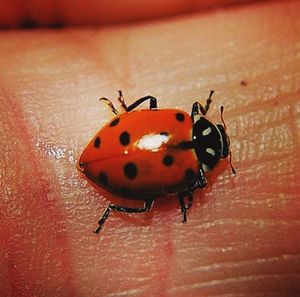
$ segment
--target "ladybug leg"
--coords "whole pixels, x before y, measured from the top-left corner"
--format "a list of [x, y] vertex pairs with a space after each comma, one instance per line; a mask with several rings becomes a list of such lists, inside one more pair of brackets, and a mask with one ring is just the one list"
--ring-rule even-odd
[[204, 108], [205, 113], [204, 114], [203, 113], [202, 109], [201, 111], [204, 116], [208, 111], [209, 109], [210, 103], [211, 105], [212, 100], [211, 98], [214, 92], [215, 91], [211, 90], [208, 98], [206, 101], [206, 104]]
[[125, 99], [124, 98], [121, 90], [118, 90], [119, 95], [118, 100], [121, 104], [121, 106], [126, 112], [127, 107], [125, 103]]
[[198, 187], [203, 188], [205, 187], [207, 183], [207, 179], [206, 178], [204, 172], [202, 168], [200, 168], [199, 173], [197, 179], [197, 183]]
[[144, 102], [148, 100], [150, 101], [149, 108], [152, 109], [156, 109], [157, 107], [157, 99], [154, 97], [149, 95], [144, 97], [143, 97], [137, 100], [129, 106], [126, 109], [127, 112], [131, 111], [137, 107]]
[[212, 101], [212, 99], [211, 98], [214, 92], [215, 91], [211, 90], [208, 99], [207, 98], [206, 103], [205, 107], [201, 106], [203, 105], [197, 101], [195, 102], [194, 103], [192, 107], [191, 117], [194, 123], [194, 117], [200, 113], [205, 116], [209, 109], [210, 105]]
[[187, 220], [187, 208], [185, 204], [184, 197], [187, 196], [187, 192], [182, 192], [178, 193], [178, 198], [181, 209], [181, 211], [183, 218], [182, 222], [186, 222]]
[[[187, 210], [191, 208], [193, 204], [193, 193], [198, 187], [203, 188], [206, 186], [207, 182], [206, 178], [202, 169], [200, 169], [196, 180], [190, 187], [187, 191], [179, 192], [178, 194], [178, 198], [181, 209], [181, 212], [183, 216], [183, 221], [181, 222], [186, 222], [187, 220]], [[188, 198], [188, 202], [187, 206], [186, 206], [184, 198], [186, 197]]]
[[114, 106], [112, 102], [107, 98], [103, 97], [98, 100], [100, 101], [105, 101], [103, 102], [107, 103], [108, 106], [112, 112], [116, 115], [120, 114], [119, 113], [115, 107]]
[[188, 204], [186, 208], [189, 209], [192, 207], [193, 203], [193, 193], [190, 193], [188, 196]]
[[[193, 191], [183, 191], [178, 193], [178, 198], [181, 209], [181, 211], [183, 218], [182, 222], [186, 222], [187, 220], [187, 210], [192, 207], [193, 201]], [[184, 198], [187, 197], [188, 199], [188, 205], [186, 206]]]
[[110, 204], [109, 204], [107, 208], [104, 212], [101, 218], [98, 222], [98, 228], [93, 232], [98, 234], [102, 228], [111, 211], [116, 211], [128, 213], [140, 213], [150, 211], [152, 208], [154, 201], [153, 199], [149, 199], [151, 200], [147, 200], [144, 202], [144, 206], [140, 208], [131, 208], [118, 205]]

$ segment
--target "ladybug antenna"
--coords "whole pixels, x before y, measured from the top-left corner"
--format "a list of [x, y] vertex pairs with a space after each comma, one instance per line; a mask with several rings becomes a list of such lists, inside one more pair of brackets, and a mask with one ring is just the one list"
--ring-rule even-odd
[[221, 120], [223, 124], [225, 132], [227, 130], [227, 126], [224, 120], [223, 116], [224, 110], [224, 106], [222, 106], [220, 107], [221, 115]]
[[236, 174], [236, 171], [232, 164], [232, 153], [230, 149], [229, 150], [229, 162], [233, 176], [234, 175]]
[[231, 168], [232, 174], [236, 175], [236, 171], [232, 164], [232, 151], [230, 149], [230, 140], [227, 134], [226, 135], [227, 126], [224, 120], [223, 114], [224, 112], [224, 106], [222, 106], [220, 107], [221, 115], [221, 121], [222, 121], [226, 136], [227, 136], [228, 144], [229, 163]]

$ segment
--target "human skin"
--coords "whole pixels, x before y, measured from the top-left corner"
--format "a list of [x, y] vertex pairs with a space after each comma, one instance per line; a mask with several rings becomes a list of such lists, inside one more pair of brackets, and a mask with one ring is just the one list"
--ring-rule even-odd
[[[0, 296], [248, 296], [300, 296], [300, 216], [299, 187], [300, 169], [299, 158], [300, 64], [299, 59], [300, 17], [300, 3], [296, 1], [279, 1], [255, 4], [143, 23], [97, 28], [0, 32], [0, 100], [1, 228], [0, 249], [4, 255], [0, 259]], [[193, 208], [188, 212], [188, 222], [183, 225], [176, 197], [162, 197], [157, 200], [152, 211], [146, 214], [129, 215], [112, 212], [99, 236], [92, 232], [97, 226], [97, 222], [109, 202], [136, 205], [140, 203], [123, 200], [91, 186], [76, 169], [76, 162], [86, 143], [113, 115], [97, 98], [104, 96], [111, 98], [117, 107], [117, 91], [121, 89], [128, 104], [148, 93], [158, 98], [159, 107], [178, 107], [190, 112], [193, 101], [204, 102], [211, 89], [216, 90], [208, 116], [215, 122], [220, 121], [220, 105], [226, 106], [224, 114], [232, 144], [233, 160], [238, 175], [232, 176], [228, 163], [224, 160], [208, 177], [208, 187], [195, 191]]]

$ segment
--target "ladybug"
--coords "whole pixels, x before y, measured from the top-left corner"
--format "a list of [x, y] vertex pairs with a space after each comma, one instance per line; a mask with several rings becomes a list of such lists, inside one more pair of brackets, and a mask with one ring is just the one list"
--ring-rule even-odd
[[[96, 133], [94, 137], [85, 148], [78, 162], [78, 168], [90, 182], [124, 198], [144, 200], [144, 206], [139, 208], [131, 208], [119, 205], [109, 204], [98, 223], [98, 227], [94, 232], [99, 233], [111, 211], [117, 211], [129, 213], [139, 213], [150, 211], [156, 197], [168, 194], [177, 194], [184, 222], [187, 220], [187, 211], [193, 204], [193, 192], [198, 188], [204, 188], [207, 183], [205, 172], [209, 171], [214, 168], [220, 159], [230, 157], [230, 164], [234, 175], [235, 171], [231, 163], [230, 139], [226, 133], [226, 127], [223, 117], [223, 106], [221, 106], [221, 119], [223, 124], [214, 124], [205, 117], [211, 104], [213, 91], [211, 91], [204, 108], [199, 102], [195, 102], [192, 107], [191, 116], [181, 109], [158, 109], [156, 97], [149, 96], [142, 97], [129, 106], [126, 105], [121, 91], [119, 91], [119, 101], [124, 112], [120, 114], [108, 98], [99, 98], [108, 104], [115, 117]], [[145, 101], [149, 101], [149, 109], [135, 109]], [[187, 206], [184, 199], [188, 200]]]

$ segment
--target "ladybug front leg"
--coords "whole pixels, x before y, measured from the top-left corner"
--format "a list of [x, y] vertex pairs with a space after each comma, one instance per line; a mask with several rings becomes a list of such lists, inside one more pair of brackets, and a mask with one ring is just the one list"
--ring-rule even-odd
[[152, 109], [157, 109], [157, 99], [154, 97], [149, 95], [144, 97], [143, 97], [137, 100], [129, 106], [126, 109], [127, 112], [131, 111], [137, 107], [144, 102], [148, 100], [150, 101], [150, 105], [149, 108]]
[[191, 117], [194, 123], [194, 117], [199, 114], [199, 110], [201, 113], [201, 114], [205, 116], [209, 109], [210, 105], [212, 101], [212, 99], [211, 98], [214, 92], [215, 91], [211, 90], [208, 99], [207, 98], [206, 103], [205, 107], [201, 106], [203, 105], [197, 101], [195, 102], [194, 103], [192, 107]]
[[150, 211], [152, 208], [154, 201], [153, 199], [149, 199], [144, 202], [144, 206], [140, 208], [131, 208], [118, 205], [110, 204], [109, 204], [107, 208], [104, 212], [101, 218], [98, 222], [99, 225], [98, 228], [93, 232], [98, 234], [102, 228], [111, 211], [118, 211], [128, 213], [140, 213]]

